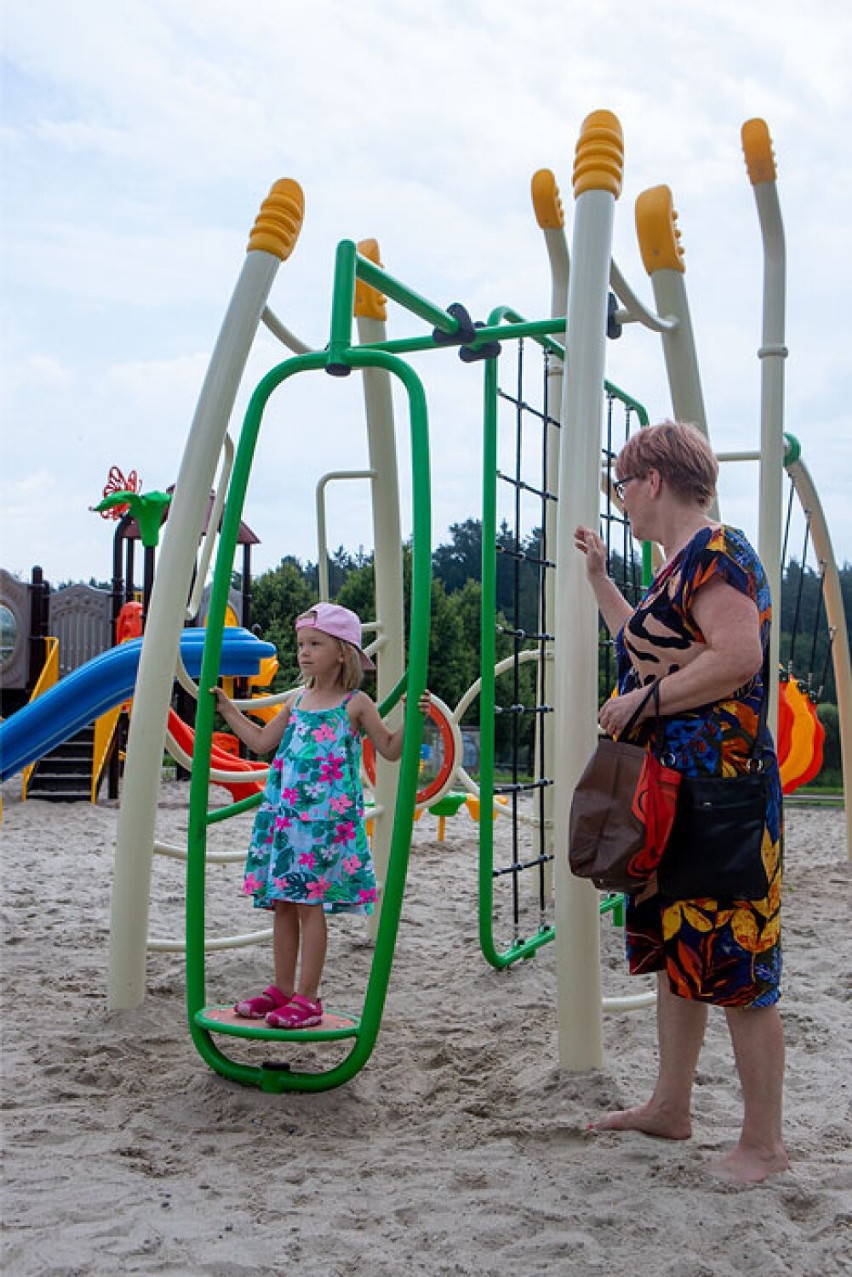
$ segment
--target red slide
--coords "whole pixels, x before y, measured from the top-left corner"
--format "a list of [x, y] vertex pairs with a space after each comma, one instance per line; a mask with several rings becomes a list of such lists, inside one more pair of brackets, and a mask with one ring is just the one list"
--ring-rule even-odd
[[[239, 771], [243, 772], [260, 773], [263, 779], [244, 782], [213, 781], [229, 790], [235, 802], [262, 792], [265, 784], [267, 765], [249, 762], [219, 748], [214, 744], [211, 749], [211, 765], [214, 770]], [[176, 742], [189, 756], [193, 755], [195, 734], [193, 729], [179, 717], [175, 710], [169, 710], [167, 729]]]

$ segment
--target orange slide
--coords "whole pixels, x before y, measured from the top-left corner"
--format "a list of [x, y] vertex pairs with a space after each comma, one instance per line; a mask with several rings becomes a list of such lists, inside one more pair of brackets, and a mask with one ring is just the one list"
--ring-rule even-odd
[[[213, 769], [237, 772], [257, 773], [261, 779], [228, 782], [222, 781], [214, 781], [230, 791], [234, 802], [262, 792], [264, 787], [268, 765], [259, 763], [253, 763], [238, 757], [216, 742], [217, 735], [222, 742], [233, 739], [221, 733], [215, 733], [211, 750], [211, 764]], [[188, 755], [193, 756], [195, 731], [171, 709], [168, 718], [168, 731], [177, 743]]]

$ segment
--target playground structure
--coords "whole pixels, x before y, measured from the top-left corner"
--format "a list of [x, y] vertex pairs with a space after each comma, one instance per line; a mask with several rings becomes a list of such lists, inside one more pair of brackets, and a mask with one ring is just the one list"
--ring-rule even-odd
[[[376, 242], [339, 244], [328, 347], [312, 352], [269, 310], [267, 299], [278, 268], [295, 247], [304, 211], [300, 187], [290, 179], [275, 184], [254, 226], [247, 256], [216, 345], [187, 442], [152, 589], [138, 675], [118, 836], [111, 934], [109, 1002], [118, 1008], [138, 1005], [143, 996], [153, 829], [175, 667], [190, 692], [211, 686], [219, 675], [231, 568], [254, 450], [269, 399], [293, 376], [324, 371], [337, 378], [362, 371], [369, 455], [375, 543], [377, 692], [383, 710], [390, 713], [404, 690], [412, 706], [426, 681], [430, 542], [429, 437], [424, 386], [402, 356], [411, 352], [457, 350], [464, 363], [482, 363], [485, 384], [483, 506], [483, 626], [480, 694], [483, 753], [478, 798], [486, 814], [503, 798], [514, 808], [518, 790], [500, 794], [493, 777], [494, 680], [503, 672], [494, 658], [493, 540], [498, 358], [505, 343], [527, 341], [548, 350], [543, 479], [514, 478], [517, 493], [534, 486], [541, 497], [543, 539], [540, 614], [532, 649], [520, 633], [507, 671], [534, 661], [537, 667], [536, 826], [543, 850], [535, 857], [548, 895], [555, 893], [555, 923], [492, 962], [500, 966], [555, 938], [559, 979], [559, 1049], [562, 1066], [577, 1071], [602, 1064], [601, 997], [598, 956], [599, 898], [591, 885], [573, 879], [557, 849], [566, 846], [569, 795], [594, 745], [598, 666], [597, 615], [570, 545], [576, 523], [598, 523], [601, 497], [611, 503], [612, 448], [600, 452], [606, 334], [635, 322], [661, 334], [674, 415], [707, 428], [675, 216], [668, 187], [646, 192], [637, 203], [637, 229], [657, 308], [645, 308], [611, 259], [612, 225], [622, 180], [623, 154], [620, 125], [609, 112], [597, 112], [583, 124], [574, 166], [575, 224], [570, 258], [559, 191], [552, 173], [543, 169], [533, 178], [533, 202], [551, 266], [551, 315], [531, 322], [502, 306], [476, 326], [462, 306], [438, 307], [382, 269]], [[400, 770], [378, 760], [372, 813], [374, 854], [382, 891], [373, 965], [362, 1011], [300, 1038], [353, 1042], [348, 1059], [324, 1073], [300, 1074], [283, 1065], [241, 1065], [222, 1054], [213, 1035], [285, 1040], [293, 1034], [237, 1023], [205, 1003], [205, 843], [207, 825], [253, 803], [250, 797], [223, 811], [208, 811], [208, 782], [224, 773], [211, 769], [213, 700], [198, 696], [187, 869], [187, 999], [191, 1033], [202, 1056], [218, 1071], [266, 1089], [325, 1089], [349, 1078], [368, 1058], [380, 1025], [404, 891], [411, 826], [418, 803], [420, 716], [408, 710]], [[765, 274], [760, 447], [736, 458], [756, 461], [760, 475], [760, 549], [776, 599], [780, 583], [781, 478], [786, 456], [783, 429], [783, 241], [770, 140], [762, 121], [749, 121], [742, 134], [764, 240]], [[204, 577], [196, 555], [211, 485], [219, 502], [227, 500], [214, 576], [200, 679], [179, 667], [178, 646], [191, 583]], [[400, 518], [391, 378], [401, 383], [408, 404], [412, 454], [413, 574], [408, 659], [404, 651]], [[248, 351], [261, 321], [295, 354], [265, 376], [251, 398], [232, 464], [227, 426]], [[826, 565], [828, 621], [838, 635], [833, 648], [843, 742], [852, 730], [848, 647], [828, 534], [815, 498], [808, 503]], [[385, 307], [387, 297], [433, 327], [425, 337], [387, 340]], [[482, 877], [491, 882], [490, 819], [480, 819]], [[439, 803], [461, 774], [454, 766], [430, 800]], [[787, 466], [805, 486], [808, 473], [788, 445]], [[850, 785], [849, 747], [844, 752], [845, 789]], [[447, 713], [457, 726], [465, 706]]]
[[[93, 510], [116, 524], [113, 540], [112, 577], [109, 589], [78, 583], [53, 590], [36, 566], [28, 584], [0, 568], [0, 611], [6, 636], [0, 665], [4, 715], [25, 712], [3, 736], [3, 776], [19, 769], [21, 744], [29, 757], [23, 769], [22, 798], [35, 797], [50, 801], [96, 800], [103, 781], [108, 777], [110, 799], [119, 795], [120, 760], [132, 699], [108, 704], [102, 713], [71, 728], [71, 724], [103, 697], [97, 681], [103, 679], [108, 697], [116, 660], [99, 660], [113, 647], [141, 637], [153, 581], [161, 525], [166, 521], [172, 492], [143, 492], [135, 470], [126, 478], [115, 465], [110, 470], [102, 501]], [[206, 575], [221, 514], [221, 504], [211, 492], [205, 518], [197, 579], [187, 604], [185, 625], [202, 626], [207, 606]], [[251, 593], [251, 551], [259, 538], [241, 522], [238, 539], [242, 552], [242, 589], [229, 595], [228, 624], [248, 629]], [[241, 683], [268, 687], [278, 666], [272, 647], [254, 663], [242, 661]], [[192, 746], [192, 729], [173, 713], [170, 718], [169, 747], [181, 765]], [[143, 546], [142, 581], [136, 582], [136, 546]], [[41, 733], [53, 712], [61, 726], [51, 725], [48, 739]], [[216, 743], [219, 752], [237, 743], [220, 736]], [[79, 695], [84, 684], [93, 704], [88, 707]], [[230, 767], [245, 770], [248, 764], [231, 760]], [[66, 688], [58, 685], [71, 675], [75, 677]], [[75, 696], [74, 713], [66, 717]], [[220, 783], [235, 790], [227, 778]]]

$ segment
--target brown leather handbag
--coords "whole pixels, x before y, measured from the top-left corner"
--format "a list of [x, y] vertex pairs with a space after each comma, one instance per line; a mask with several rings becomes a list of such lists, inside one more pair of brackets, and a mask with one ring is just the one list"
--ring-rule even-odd
[[590, 879], [600, 890], [639, 892], [656, 871], [665, 850], [674, 820], [681, 773], [662, 764], [657, 756], [662, 743], [659, 709], [659, 680], [654, 680], [621, 734], [628, 734], [650, 697], [655, 697], [656, 723], [653, 745], [644, 747], [603, 736], [574, 789], [569, 822], [569, 866], [576, 876]]

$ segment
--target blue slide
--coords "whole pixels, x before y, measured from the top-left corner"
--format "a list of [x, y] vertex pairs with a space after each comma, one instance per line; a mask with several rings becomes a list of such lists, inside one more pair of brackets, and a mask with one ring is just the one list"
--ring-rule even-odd
[[[0, 724], [0, 780], [4, 780], [43, 756], [113, 707], [133, 695], [142, 645], [142, 638], [131, 640], [109, 649], [72, 672], [55, 685]], [[225, 627], [220, 669], [221, 676], [247, 676], [257, 673], [262, 659], [275, 655], [274, 645], [261, 641], [245, 628]], [[200, 674], [205, 631], [199, 627], [183, 630], [181, 637], [181, 657], [190, 676], [196, 680]]]

